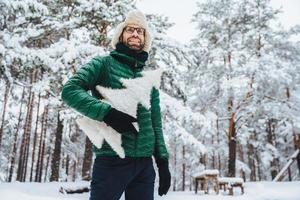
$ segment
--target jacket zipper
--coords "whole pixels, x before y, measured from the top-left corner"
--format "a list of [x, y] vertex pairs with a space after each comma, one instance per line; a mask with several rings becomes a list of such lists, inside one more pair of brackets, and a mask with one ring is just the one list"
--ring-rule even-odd
[[135, 136], [135, 145], [134, 152], [136, 158], [137, 155], [137, 137], [139, 136]]
[[134, 78], [136, 78], [136, 73], [137, 65], [137, 61], [135, 59], [134, 69], [133, 70]]
[[[138, 135], [136, 135], [135, 138], [135, 143], [134, 152], [136, 158], [137, 155], [137, 145]], [[133, 72], [134, 76], [134, 78], [136, 78], [136, 74], [137, 64], [137, 60], [135, 60], [134, 68]], [[138, 111], [138, 108], [137, 109]], [[138, 118], [138, 115], [137, 116]]]

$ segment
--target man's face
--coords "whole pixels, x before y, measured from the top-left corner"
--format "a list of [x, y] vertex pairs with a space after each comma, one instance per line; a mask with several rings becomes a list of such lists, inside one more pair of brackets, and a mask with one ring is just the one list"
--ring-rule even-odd
[[129, 25], [124, 28], [123, 33], [121, 37], [121, 42], [122, 42], [131, 49], [138, 51], [141, 51], [143, 48], [145, 44], [145, 29], [142, 28], [136, 25]]

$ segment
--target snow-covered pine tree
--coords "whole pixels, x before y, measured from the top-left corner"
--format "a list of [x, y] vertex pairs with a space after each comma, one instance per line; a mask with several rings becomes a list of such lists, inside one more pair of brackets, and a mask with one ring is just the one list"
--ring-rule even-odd
[[[224, 141], [227, 135], [229, 140], [228, 167], [228, 176], [236, 176], [236, 143], [245, 147], [248, 142], [248, 163], [252, 163], [249, 167], [255, 167], [266, 171], [274, 158], [279, 156], [274, 153], [267, 153], [268, 157], [273, 159], [267, 161], [255, 148], [254, 142], [266, 150], [267, 145], [267, 135], [262, 133], [268, 132], [265, 126], [268, 120], [261, 125], [259, 119], [277, 118], [274, 123], [278, 124], [277, 119], [283, 118], [287, 119], [285, 114], [274, 109], [276, 103], [278, 108], [278, 99], [285, 99], [287, 81], [297, 88], [297, 76], [287, 73], [299, 67], [299, 63], [294, 53], [298, 51], [297, 45], [289, 40], [290, 32], [275, 29], [270, 25], [275, 22], [278, 11], [273, 9], [267, 0], [247, 1], [237, 1], [231, 0], [217, 1], [209, 1], [199, 4], [199, 8], [193, 19], [198, 25], [198, 36], [192, 42], [192, 46], [198, 47], [193, 52], [197, 65], [189, 70], [190, 84], [197, 84], [201, 86], [188, 94], [192, 97], [190, 103], [202, 111], [210, 110], [217, 114], [218, 118], [226, 120], [220, 126], [223, 133], [222, 140]], [[281, 131], [276, 134], [275, 140], [286, 137], [293, 138], [284, 134], [283, 136]], [[266, 106], [268, 102], [273, 102], [273, 106], [268, 106], [269, 110], [261, 111], [262, 106]], [[245, 171], [245, 162], [238, 162], [241, 170]], [[277, 56], [289, 54], [289, 60]], [[245, 154], [245, 151], [237, 151], [241, 154]], [[267, 95], [268, 91], [276, 92]], [[260, 178], [268, 178], [269, 174]], [[289, 135], [294, 131], [288, 130]], [[282, 45], [287, 45], [283, 50]], [[258, 169], [250, 169], [253, 172]], [[254, 173], [250, 176], [254, 179]], [[289, 120], [295, 119], [290, 116]], [[239, 155], [240, 158], [246, 157]], [[258, 172], [256, 176], [262, 172]]]
[[[78, 116], [73, 114], [66, 115], [67, 112], [59, 99], [61, 87], [68, 77], [79, 67], [95, 55], [104, 54], [108, 38], [109, 31], [124, 18], [126, 12], [134, 7], [134, 1], [48, 1], [39, 0], [35, 1], [1, 1], [1, 25], [1, 43], [0, 47], [1, 69], [1, 83], [6, 89], [6, 104], [1, 104], [6, 110], [1, 118], [3, 127], [1, 134], [4, 148], [1, 149], [1, 165], [1, 179], [3, 180], [10, 176], [9, 180], [15, 180], [15, 171], [18, 167], [18, 181], [33, 180], [37, 181], [48, 180], [53, 169], [56, 173], [61, 166], [60, 161], [67, 159], [52, 155], [52, 151], [62, 149], [61, 153], [68, 158], [79, 159], [77, 170], [81, 170], [83, 151], [77, 148], [68, 137], [72, 137], [79, 129], [65, 127], [75, 127], [74, 119]], [[62, 143], [55, 145], [55, 140], [52, 136], [56, 132], [57, 116], [60, 111], [63, 121], [63, 132]], [[84, 148], [83, 140], [74, 140]], [[100, 40], [96, 35], [106, 36]], [[50, 171], [50, 162], [55, 163]], [[21, 95], [24, 88], [25, 95]], [[9, 148], [9, 144], [16, 144]], [[20, 111], [14, 112], [19, 107]], [[19, 98], [12, 99], [15, 96]]]
[[166, 36], [166, 31], [173, 25], [167, 17], [158, 15], [148, 15], [153, 35], [152, 51], [150, 52], [149, 67], [151, 68], [155, 68], [159, 67], [164, 69], [165, 71], [162, 77], [161, 94], [161, 106], [163, 117], [164, 134], [170, 151], [170, 160], [173, 179], [173, 190], [182, 189], [186, 188], [186, 183], [189, 188], [193, 183], [192, 181], [193, 169], [201, 170], [202, 166], [197, 157], [205, 154], [205, 148], [199, 139], [195, 138], [192, 127], [195, 127], [197, 123], [204, 124], [204, 121], [202, 115], [193, 112], [185, 103], [187, 100], [185, 82], [187, 66], [192, 65], [192, 62], [188, 47], [182, 44], [177, 41]]

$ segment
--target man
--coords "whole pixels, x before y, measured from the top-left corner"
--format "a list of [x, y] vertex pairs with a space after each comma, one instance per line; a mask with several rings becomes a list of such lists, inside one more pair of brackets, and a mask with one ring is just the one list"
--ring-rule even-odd
[[[115, 49], [108, 56], [96, 57], [90, 62], [78, 70], [74, 76], [70, 78], [64, 86], [62, 92], [62, 98], [64, 102], [88, 118], [102, 122], [111, 127], [121, 135], [122, 141], [122, 146], [125, 151], [125, 159], [120, 159], [107, 142], [103, 143], [101, 148], [92, 147], [96, 156], [93, 167], [91, 186], [90, 200], [115, 200], [119, 199], [124, 191], [126, 200], [153, 200], [155, 173], [152, 161], [152, 156], [154, 156], [158, 169], [159, 175], [159, 185], [158, 194], [162, 196], [168, 192], [170, 185], [170, 173], [168, 167], [168, 154], [163, 137], [161, 116], [159, 94], [159, 90], [153, 86], [149, 100], [152, 103], [150, 109], [146, 109], [143, 105], [138, 104], [136, 117], [131, 116], [113, 107], [105, 101], [101, 101], [102, 97], [95, 88], [98, 85], [114, 89], [119, 89], [124, 88], [120, 80], [121, 78], [132, 79], [143, 76], [141, 74], [146, 62], [151, 45], [151, 38], [145, 16], [140, 11], [134, 10], [129, 13], [124, 22], [120, 23], [117, 27], [112, 40], [112, 45]], [[139, 127], [138, 132], [132, 123], [137, 122]], [[87, 93], [90, 89], [92, 93], [92, 96]]]

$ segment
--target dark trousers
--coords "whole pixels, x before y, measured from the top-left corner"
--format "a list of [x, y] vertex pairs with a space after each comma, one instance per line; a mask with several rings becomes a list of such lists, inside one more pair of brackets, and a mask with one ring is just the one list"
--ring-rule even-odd
[[91, 187], [90, 200], [119, 200], [123, 192], [125, 191], [125, 200], [153, 200], [155, 173], [151, 157], [143, 158], [131, 158], [127, 157], [123, 159], [116, 157], [106, 157], [98, 156], [95, 160], [93, 167]]

